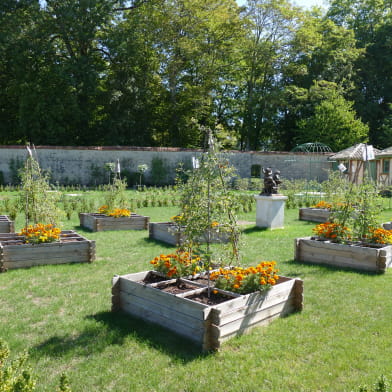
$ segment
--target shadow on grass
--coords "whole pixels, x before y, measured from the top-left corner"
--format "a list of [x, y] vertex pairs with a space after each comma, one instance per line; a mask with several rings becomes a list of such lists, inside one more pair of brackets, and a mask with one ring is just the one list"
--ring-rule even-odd
[[212, 355], [212, 352], [207, 353], [203, 353], [200, 347], [188, 340], [177, 335], [172, 332], [157, 325], [143, 321], [121, 312], [115, 313], [108, 311], [85, 317], [86, 319], [95, 322], [79, 334], [71, 334], [60, 336], [53, 336], [32, 348], [29, 354], [32, 357], [50, 356], [49, 357], [89, 356], [96, 353], [102, 352], [109, 346], [117, 345], [120, 346], [124, 344], [126, 340], [131, 339], [142, 344], [185, 362], [189, 362], [195, 359]]
[[270, 229], [266, 228], [261, 228], [256, 226], [252, 226], [244, 229], [241, 231], [245, 234], [249, 234], [257, 232], [264, 232], [271, 231]]
[[172, 249], [176, 247], [175, 245], [172, 245], [162, 241], [156, 239], [152, 239], [148, 237], [144, 238], [140, 239], [142, 240], [139, 240], [145, 244], [155, 244], [168, 249]]
[[74, 227], [73, 225], [73, 230], [77, 231], [78, 232], [89, 233], [93, 233], [93, 231], [84, 227], [79, 225], [75, 225]]
[[346, 272], [356, 274], [372, 276], [377, 275], [381, 275], [383, 274], [371, 271], [359, 270], [354, 268], [346, 267], [340, 267], [331, 265], [315, 263], [316, 262], [311, 262], [305, 261], [307, 262], [299, 261], [294, 259], [288, 261], [288, 265], [298, 265], [310, 267], [313, 267], [310, 274], [308, 269], [305, 273], [305, 270], [298, 272], [297, 276], [305, 276], [306, 274], [317, 275], [322, 275], [331, 274], [334, 272]]

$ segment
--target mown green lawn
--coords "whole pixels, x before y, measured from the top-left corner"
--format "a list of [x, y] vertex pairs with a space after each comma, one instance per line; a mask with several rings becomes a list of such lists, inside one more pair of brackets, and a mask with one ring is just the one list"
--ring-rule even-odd
[[[90, 233], [80, 228], [76, 214], [64, 224], [64, 229], [74, 229], [88, 238], [96, 241], [96, 259], [95, 263], [36, 267], [29, 269], [9, 271], [0, 275], [0, 335], [9, 345], [14, 356], [26, 350], [29, 354], [29, 364], [37, 378], [37, 391], [55, 391], [61, 372], [66, 372], [73, 391], [114, 391], [118, 392], [139, 391], [296, 391], [355, 391], [360, 384], [373, 384], [381, 374], [392, 376], [392, 293], [391, 270], [382, 276], [294, 262], [294, 237], [310, 235], [314, 223], [298, 221], [298, 210], [286, 210], [285, 229], [272, 231], [256, 229], [253, 224], [244, 226], [243, 262], [248, 266], [263, 260], [277, 260], [282, 275], [302, 278], [304, 282], [304, 311], [276, 320], [267, 327], [256, 328], [249, 334], [226, 342], [219, 352], [204, 354], [191, 343], [164, 329], [120, 313], [111, 313], [111, 279], [114, 274], [124, 274], [149, 269], [151, 258], [174, 248], [167, 245], [149, 240], [147, 231], [134, 231]], [[138, 213], [150, 216], [152, 221], [165, 221], [178, 212], [176, 207], [150, 207], [137, 209]], [[255, 222], [255, 211], [238, 216], [243, 220]], [[392, 219], [392, 209], [380, 214], [380, 222]], [[17, 218], [17, 230], [23, 226], [22, 216]]]

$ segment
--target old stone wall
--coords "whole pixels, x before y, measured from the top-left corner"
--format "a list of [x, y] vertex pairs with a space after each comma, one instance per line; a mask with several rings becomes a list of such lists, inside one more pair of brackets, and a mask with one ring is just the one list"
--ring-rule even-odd
[[[136, 183], [139, 179], [137, 168], [139, 164], [145, 164], [149, 167], [143, 178], [143, 183], [162, 185], [173, 183], [176, 173], [176, 169], [181, 163], [186, 167], [191, 167], [192, 157], [200, 156], [202, 150], [172, 148], [124, 147], [65, 147], [39, 146], [35, 149], [41, 168], [51, 171], [52, 181], [65, 184], [95, 185], [108, 182], [108, 172], [105, 168], [105, 163], [120, 161], [122, 172]], [[307, 178], [322, 181], [327, 178], [327, 170], [331, 169], [331, 165], [327, 160], [329, 154], [316, 154], [281, 152], [250, 152], [229, 151], [223, 152], [231, 164], [236, 168], [239, 175], [244, 178], [251, 177], [252, 165], [254, 174], [261, 167], [270, 167], [274, 170], [280, 169], [282, 178], [293, 179]], [[18, 169], [23, 163], [27, 156], [26, 148], [19, 146], [0, 146], [0, 176], [5, 184], [15, 183]]]

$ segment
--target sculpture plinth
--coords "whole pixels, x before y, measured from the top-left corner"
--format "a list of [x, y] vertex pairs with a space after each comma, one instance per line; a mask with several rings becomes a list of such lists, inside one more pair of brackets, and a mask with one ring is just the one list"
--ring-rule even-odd
[[254, 195], [257, 204], [256, 209], [256, 226], [262, 228], [275, 229], [279, 229], [284, 228], [284, 211], [285, 201], [289, 198], [286, 196], [278, 194], [268, 196], [260, 195]]

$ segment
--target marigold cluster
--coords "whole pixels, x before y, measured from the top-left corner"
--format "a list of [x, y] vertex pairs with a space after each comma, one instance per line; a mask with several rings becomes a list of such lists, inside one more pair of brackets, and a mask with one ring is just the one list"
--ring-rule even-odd
[[330, 210], [332, 208], [332, 204], [323, 200], [320, 201], [316, 204], [313, 206], [312, 206], [313, 208], [328, 209]]
[[34, 225], [30, 225], [22, 229], [19, 235], [23, 235], [26, 239], [25, 243], [33, 243], [33, 244], [54, 242], [59, 240], [61, 231], [60, 229], [55, 227], [51, 224], [43, 224], [39, 223]]
[[184, 220], [184, 215], [182, 214], [178, 215], [176, 215], [171, 217], [170, 220], [175, 223], [179, 225], [183, 224]]
[[392, 244], [392, 230], [388, 230], [381, 228], [375, 228], [370, 230], [370, 235], [368, 239], [368, 242], [372, 243], [385, 244]]
[[109, 209], [110, 208], [106, 205], [102, 205], [100, 208], [99, 206], [98, 213], [103, 214], [107, 214], [107, 213]]
[[330, 239], [336, 241], [346, 240], [350, 238], [350, 229], [337, 223], [330, 222], [326, 222], [320, 224], [313, 228], [313, 232], [321, 239]]
[[179, 250], [175, 253], [167, 254], [162, 254], [156, 257], [149, 262], [154, 266], [154, 270], [162, 273], [170, 278], [175, 278], [193, 275], [204, 270], [201, 261], [200, 257], [193, 256], [188, 252]]
[[256, 267], [250, 267], [246, 268], [236, 267], [229, 269], [221, 268], [215, 271], [211, 272], [210, 277], [211, 280], [215, 281], [215, 287], [221, 289], [238, 293], [245, 294], [257, 291], [266, 291], [272, 286], [276, 284], [279, 278], [277, 274], [279, 270], [276, 267], [276, 261], [264, 261], [259, 263]]
[[131, 215], [131, 211], [125, 208], [115, 208], [111, 210], [110, 211], [107, 205], [102, 205], [98, 210], [98, 211], [100, 214], [104, 214], [108, 216], [116, 218], [121, 217], [128, 217]]

